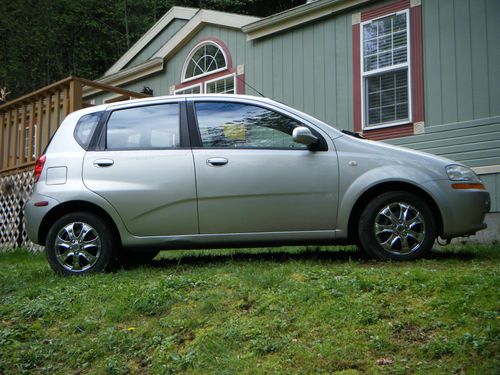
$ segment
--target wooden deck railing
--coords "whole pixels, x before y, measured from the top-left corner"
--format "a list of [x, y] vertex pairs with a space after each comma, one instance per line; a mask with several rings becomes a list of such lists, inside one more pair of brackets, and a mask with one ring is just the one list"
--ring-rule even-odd
[[65, 117], [70, 113], [83, 107], [82, 86], [89, 86], [105, 92], [111, 92], [131, 98], [139, 98], [148, 97], [149, 95], [135, 92], [112, 86], [76, 77], [69, 77], [7, 103], [0, 105], [0, 175], [9, 174], [33, 166], [35, 161], [39, 154], [45, 147], [51, 136], [57, 129]]

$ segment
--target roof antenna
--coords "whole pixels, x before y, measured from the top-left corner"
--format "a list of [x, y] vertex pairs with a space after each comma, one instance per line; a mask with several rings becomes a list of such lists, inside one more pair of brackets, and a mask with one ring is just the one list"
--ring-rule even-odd
[[265, 95], [264, 95], [259, 91], [251, 85], [246, 82], [242, 79], [236, 74], [235, 77], [239, 80], [245, 85], [249, 87], [253, 90], [260, 95], [260, 96], [265, 98]]

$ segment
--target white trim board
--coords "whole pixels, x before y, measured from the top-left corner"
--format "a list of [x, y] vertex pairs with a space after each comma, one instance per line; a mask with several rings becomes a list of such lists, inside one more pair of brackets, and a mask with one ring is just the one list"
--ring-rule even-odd
[[206, 24], [212, 24], [231, 28], [240, 29], [245, 25], [259, 20], [259, 18], [210, 10], [201, 9], [192, 17], [190, 21], [181, 28], [166, 44], [155, 53], [152, 58], [168, 58], [184, 46], [187, 41]]
[[[164, 70], [164, 63], [163, 59], [151, 59], [153, 60], [148, 60], [144, 63], [118, 72], [109, 76], [105, 76], [95, 81], [97, 82], [117, 86], [139, 79], [158, 72]], [[102, 92], [102, 90], [86, 86], [83, 86], [83, 97], [87, 97]]]
[[299, 25], [327, 16], [342, 12], [354, 7], [367, 3], [372, 0], [318, 0], [295, 7], [290, 9], [270, 16], [263, 19], [244, 26], [243, 30], [247, 35], [247, 40], [257, 39], [275, 33], [280, 32]]
[[179, 19], [190, 20], [196, 13], [199, 9], [174, 6], [154, 25], [118, 60], [108, 69], [104, 75], [105, 77], [118, 72], [128, 63], [168, 25], [175, 19]]
[[[163, 60], [173, 55], [181, 48], [206, 24], [211, 24], [241, 30], [242, 26], [259, 20], [261, 18], [235, 14], [209, 10], [178, 7], [173, 7], [128, 51], [106, 72], [104, 76], [95, 81], [115, 85], [121, 85], [159, 71], [164, 69]], [[190, 13], [192, 16], [186, 24], [162, 47], [147, 61], [137, 66], [122, 70], [125, 65], [133, 58], [174, 18], [181, 18], [185, 19]], [[85, 96], [91, 95], [97, 92], [96, 90], [84, 90]], [[153, 69], [148, 67], [155, 65]]]
[[491, 166], [472, 167], [473, 171], [477, 174], [480, 175], [493, 174], [500, 173], [500, 165], [489, 165]]

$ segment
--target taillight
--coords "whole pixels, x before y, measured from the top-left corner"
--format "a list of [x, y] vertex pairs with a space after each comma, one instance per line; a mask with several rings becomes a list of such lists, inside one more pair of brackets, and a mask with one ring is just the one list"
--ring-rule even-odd
[[41, 174], [46, 160], [46, 156], [44, 155], [42, 155], [38, 157], [35, 163], [34, 177], [34, 181], [35, 183], [38, 182], [39, 179]]

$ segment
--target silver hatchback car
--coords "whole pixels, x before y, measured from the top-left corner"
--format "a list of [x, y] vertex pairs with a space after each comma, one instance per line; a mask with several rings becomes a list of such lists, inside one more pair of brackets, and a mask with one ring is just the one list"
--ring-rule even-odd
[[369, 254], [382, 259], [405, 260], [418, 258], [431, 249], [437, 236], [445, 239], [474, 233], [486, 227], [483, 220], [490, 207], [490, 196], [476, 174], [465, 166], [444, 158], [359, 138], [342, 132], [302, 112], [268, 99], [247, 96], [209, 95], [189, 95], [152, 98], [98, 106], [71, 113], [64, 121], [35, 166], [36, 185], [26, 208], [29, 237], [35, 243], [45, 245], [49, 263], [54, 270], [62, 274], [78, 274], [102, 271], [114, 259], [148, 259], [164, 249], [206, 248], [298, 244], [356, 243]]

